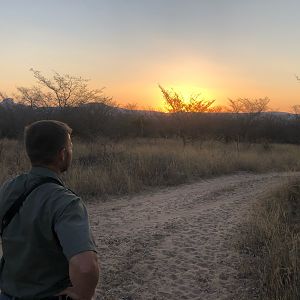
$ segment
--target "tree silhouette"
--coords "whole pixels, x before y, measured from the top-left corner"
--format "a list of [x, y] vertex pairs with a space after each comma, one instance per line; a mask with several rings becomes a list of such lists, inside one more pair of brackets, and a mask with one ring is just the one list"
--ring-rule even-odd
[[192, 126], [194, 119], [196, 113], [214, 112], [216, 110], [212, 107], [211, 107], [215, 100], [207, 101], [203, 99], [199, 99], [200, 94], [190, 96], [188, 102], [186, 102], [182, 95], [172, 89], [173, 90], [168, 90], [159, 85], [159, 87], [164, 97], [166, 110], [169, 112], [175, 127], [177, 131], [177, 135], [182, 139], [184, 147], [185, 146], [189, 138], [193, 141], [194, 137], [188, 136], [187, 128]]
[[19, 101], [30, 105], [32, 108], [40, 106], [47, 106], [45, 105], [56, 106], [62, 108], [78, 106], [82, 104], [91, 103], [109, 103], [111, 99], [103, 95], [104, 88], [98, 89], [89, 89], [87, 82], [90, 80], [80, 77], [72, 76], [68, 74], [62, 75], [55, 71], [52, 77], [45, 77], [39, 70], [30, 69], [34, 77], [37, 81], [37, 85], [29, 88], [23, 87], [18, 87], [19, 95]]
[[211, 107], [215, 100], [207, 101], [203, 99], [199, 99], [200, 95], [200, 94], [195, 95], [191, 95], [187, 103], [184, 100], [182, 95], [172, 89], [171, 91], [164, 88], [160, 85], [159, 86], [159, 87], [164, 97], [166, 110], [170, 113], [191, 112], [213, 112], [214, 108]]
[[237, 123], [236, 128], [236, 141], [237, 149], [239, 152], [239, 144], [241, 139], [247, 142], [249, 130], [254, 126], [259, 119], [261, 115], [261, 113], [267, 111], [270, 100], [268, 97], [263, 98], [254, 99], [246, 98], [239, 98], [235, 100], [231, 99], [228, 99], [228, 104], [227, 111], [233, 113], [235, 117]]
[[228, 105], [228, 110], [229, 112], [238, 113], [247, 113], [252, 115], [252, 117], [256, 115], [258, 115], [262, 112], [268, 110], [268, 105], [270, 101], [271, 100], [267, 97], [263, 98], [254, 99], [244, 98], [239, 98], [235, 100], [229, 99], [228, 100], [229, 104]]

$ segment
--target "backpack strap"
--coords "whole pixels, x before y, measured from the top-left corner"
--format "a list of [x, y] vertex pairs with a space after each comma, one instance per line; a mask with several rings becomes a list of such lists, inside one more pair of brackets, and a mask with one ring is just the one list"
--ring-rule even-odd
[[44, 178], [43, 178], [37, 183], [29, 190], [24, 192], [11, 206], [7, 211], [3, 217], [0, 232], [0, 236], [2, 237], [4, 229], [7, 227], [13, 218], [19, 211], [22, 205], [28, 196], [38, 187], [47, 183], [54, 183], [63, 186], [63, 184], [58, 180], [54, 178], [50, 177], [46, 177]]

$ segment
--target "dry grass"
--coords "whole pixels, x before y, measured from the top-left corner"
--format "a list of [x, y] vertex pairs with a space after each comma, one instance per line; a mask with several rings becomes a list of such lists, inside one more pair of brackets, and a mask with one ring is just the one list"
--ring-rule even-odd
[[[138, 192], [150, 186], [159, 186], [174, 185], [202, 178], [240, 171], [251, 171], [256, 172], [300, 170], [300, 150], [297, 146], [289, 145], [263, 145], [259, 144], [253, 145], [241, 145], [238, 153], [235, 144], [224, 144], [214, 141], [190, 144], [184, 147], [180, 140], [152, 139], [135, 139], [116, 143], [98, 140], [92, 143], [74, 142], [74, 155], [73, 166], [64, 177], [68, 185], [82, 195], [104, 196], [111, 194], [122, 194]], [[0, 144], [0, 183], [9, 178], [29, 168], [22, 144], [16, 141], [2, 140]]]
[[30, 166], [25, 154], [23, 144], [14, 140], [0, 139], [0, 184], [6, 180], [28, 169]]
[[270, 192], [270, 194], [256, 203], [253, 209], [253, 214], [245, 225], [239, 247], [242, 252], [244, 257], [242, 267], [243, 271], [249, 276], [253, 278], [256, 283], [257, 291], [261, 299], [284, 300], [293, 300], [300, 299], [300, 198], [300, 180], [293, 182], [287, 183], [281, 187], [276, 191]]

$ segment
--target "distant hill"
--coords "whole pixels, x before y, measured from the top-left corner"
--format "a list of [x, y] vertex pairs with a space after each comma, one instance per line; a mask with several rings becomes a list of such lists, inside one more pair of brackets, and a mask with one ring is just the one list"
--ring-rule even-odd
[[0, 106], [5, 107], [12, 107], [16, 105], [16, 104], [12, 98], [6, 98], [4, 99], [0, 102]]

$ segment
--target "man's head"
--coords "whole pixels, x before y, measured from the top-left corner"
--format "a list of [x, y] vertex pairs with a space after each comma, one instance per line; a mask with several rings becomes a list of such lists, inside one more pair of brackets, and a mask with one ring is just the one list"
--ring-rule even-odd
[[58, 121], [50, 120], [41, 120], [33, 123], [25, 128], [25, 145], [27, 154], [33, 166], [50, 166], [56, 169], [57, 171], [62, 172], [66, 171], [70, 166], [72, 158], [72, 144], [70, 136], [73, 130], [66, 124]]

